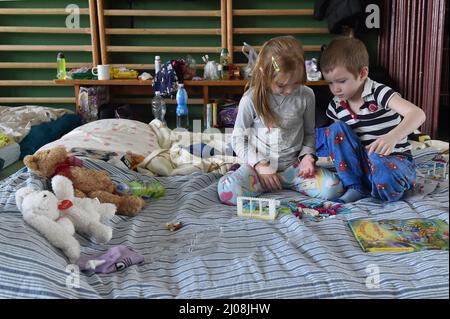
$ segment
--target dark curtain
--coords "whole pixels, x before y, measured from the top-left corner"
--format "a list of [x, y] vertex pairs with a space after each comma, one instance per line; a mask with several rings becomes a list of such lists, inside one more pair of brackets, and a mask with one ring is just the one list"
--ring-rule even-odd
[[445, 0], [383, 0], [381, 4], [381, 26], [378, 49], [378, 59], [380, 64], [386, 68], [396, 84], [403, 97], [422, 108], [426, 114], [427, 118], [421, 128], [422, 132], [436, 138], [438, 131], [440, 94], [443, 59], [443, 46], [445, 19]]

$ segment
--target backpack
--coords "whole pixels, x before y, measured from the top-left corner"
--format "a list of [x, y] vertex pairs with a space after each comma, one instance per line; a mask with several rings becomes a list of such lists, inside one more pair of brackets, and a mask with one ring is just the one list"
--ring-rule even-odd
[[175, 69], [172, 64], [173, 60], [168, 62], [167, 62], [161, 66], [161, 70], [156, 74], [154, 79], [153, 86], [154, 91], [159, 91], [164, 98], [174, 98], [176, 94], [178, 87], [178, 80], [179, 78]]

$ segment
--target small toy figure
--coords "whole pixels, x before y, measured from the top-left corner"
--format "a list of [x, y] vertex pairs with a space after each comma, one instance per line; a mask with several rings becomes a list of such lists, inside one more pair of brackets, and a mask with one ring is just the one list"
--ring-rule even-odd
[[174, 222], [166, 223], [166, 228], [167, 226], [168, 230], [172, 231], [172, 232], [177, 230], [181, 228], [182, 227], [182, 223], [178, 221], [176, 222]]
[[288, 209], [296, 217], [300, 219], [305, 219], [312, 220], [317, 222], [327, 218], [334, 218], [338, 214], [346, 214], [351, 211], [347, 208], [343, 207], [341, 204], [328, 201], [312, 200], [307, 200], [301, 202], [297, 200], [290, 200], [286, 202], [284, 201], [281, 202], [281, 207], [278, 211], [285, 213]]

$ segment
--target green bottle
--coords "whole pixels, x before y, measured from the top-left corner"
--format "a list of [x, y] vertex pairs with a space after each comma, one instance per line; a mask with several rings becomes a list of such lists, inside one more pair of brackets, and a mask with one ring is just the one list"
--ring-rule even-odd
[[155, 180], [151, 182], [146, 182], [134, 181], [123, 183], [125, 182], [118, 183], [116, 186], [116, 190], [119, 194], [126, 195], [133, 195], [140, 196], [148, 198], [159, 198], [165, 195], [165, 188], [159, 181]]
[[64, 54], [61, 52], [60, 51], [57, 55], [57, 79], [65, 80], [66, 78], [66, 67]]

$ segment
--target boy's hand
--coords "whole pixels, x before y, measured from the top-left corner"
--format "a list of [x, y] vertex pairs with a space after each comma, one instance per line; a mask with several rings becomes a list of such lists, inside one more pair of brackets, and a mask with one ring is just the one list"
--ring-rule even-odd
[[380, 137], [370, 144], [366, 146], [366, 149], [368, 149], [368, 155], [373, 155], [371, 154], [376, 153], [380, 155], [386, 156], [390, 155], [393, 151], [397, 142], [397, 137], [396, 139], [393, 135], [386, 134], [381, 136]]
[[260, 181], [263, 187], [266, 191], [274, 191], [281, 190], [282, 188], [281, 184], [280, 179], [275, 169], [271, 167], [269, 163], [259, 162], [261, 163], [259, 163], [255, 165], [255, 169], [258, 175]]
[[315, 171], [315, 161], [314, 157], [308, 154], [303, 157], [299, 165], [299, 169], [298, 174], [297, 176], [304, 177], [309, 177], [314, 175]]

